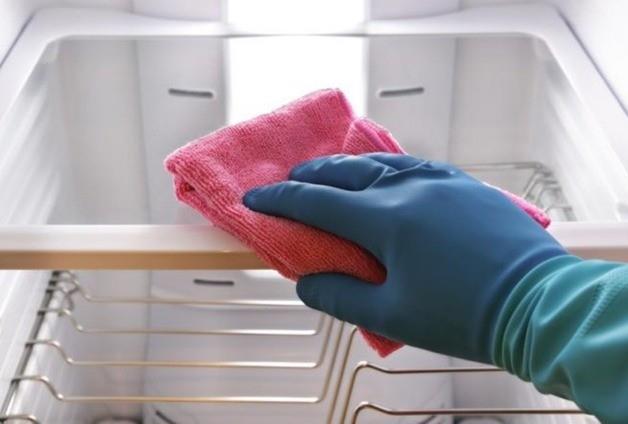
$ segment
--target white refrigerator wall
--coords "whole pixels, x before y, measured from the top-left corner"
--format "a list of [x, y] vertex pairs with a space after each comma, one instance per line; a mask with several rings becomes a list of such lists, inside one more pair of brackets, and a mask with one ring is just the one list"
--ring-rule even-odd
[[[626, 45], [628, 41], [628, 27], [625, 22], [628, 15], [628, 2], [624, 0], [528, 0], [528, 2], [544, 3], [553, 5], [557, 7], [599, 69], [622, 103], [625, 109], [628, 109], [628, 78], [624, 77], [628, 74], [628, 56], [626, 52]], [[462, 0], [463, 6], [469, 7], [487, 4], [524, 3], [520, 0]]]
[[[628, 2], [621, 0], [541, 0], [537, 2], [552, 4], [559, 8], [562, 14], [572, 27], [608, 82], [623, 102], [624, 106], [628, 106], [628, 79], [624, 77], [628, 72], [628, 57], [625, 53], [625, 46], [628, 39], [628, 28], [625, 24], [625, 18], [628, 14]], [[79, 5], [83, 7], [112, 7], [126, 9], [135, 7], [140, 12], [187, 18], [210, 18], [220, 1], [188, 0], [174, 2], [163, 0], [0, 0], [0, 57], [4, 56], [22, 27], [38, 8], [50, 6], [71, 5]], [[385, 9], [397, 9], [397, 14], [389, 13], [388, 16], [400, 16], [403, 9], [407, 7], [416, 8], [416, 3], [430, 3], [429, 7], [437, 8], [440, 3], [447, 3], [448, 9], [451, 2], [419, 2], [407, 0], [391, 0]], [[485, 4], [522, 3], [518, 0], [462, 0], [463, 7]], [[378, 7], [381, 0], [371, 0], [374, 9]]]

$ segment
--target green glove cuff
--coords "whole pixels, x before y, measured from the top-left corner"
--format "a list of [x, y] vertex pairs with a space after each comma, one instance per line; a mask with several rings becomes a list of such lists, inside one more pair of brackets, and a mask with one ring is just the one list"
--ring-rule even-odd
[[628, 391], [628, 362], [625, 357], [628, 350], [628, 265], [594, 260], [582, 260], [576, 257], [566, 255], [547, 260], [537, 266], [524, 277], [509, 295], [499, 315], [492, 345], [493, 363], [527, 381], [531, 381], [540, 392], [552, 394], [575, 401], [582, 409], [595, 415], [605, 423], [628, 423], [628, 403], [625, 398]]
[[529, 368], [525, 360], [530, 352], [524, 352], [528, 340], [526, 334], [537, 305], [547, 289], [546, 284], [556, 272], [565, 272], [567, 268], [581, 262], [579, 258], [569, 255], [564, 255], [547, 260], [536, 266], [516, 285], [507, 298], [498, 316], [492, 344], [492, 351], [493, 363], [529, 382]]

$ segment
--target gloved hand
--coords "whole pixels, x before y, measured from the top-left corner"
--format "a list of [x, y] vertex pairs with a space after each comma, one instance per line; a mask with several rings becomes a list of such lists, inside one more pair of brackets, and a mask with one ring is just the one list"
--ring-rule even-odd
[[294, 168], [288, 181], [251, 190], [244, 198], [245, 205], [255, 211], [296, 220], [353, 241], [371, 252], [387, 269], [387, 279], [382, 285], [373, 285], [347, 275], [329, 273], [304, 276], [297, 284], [298, 295], [306, 305], [399, 342], [437, 352], [487, 363], [491, 363], [491, 348], [497, 316], [511, 290], [534, 267], [551, 258], [566, 254], [565, 250], [542, 228], [501, 193], [448, 164], [417, 159], [410, 156], [378, 153], [359, 156], [337, 155], [315, 159]]

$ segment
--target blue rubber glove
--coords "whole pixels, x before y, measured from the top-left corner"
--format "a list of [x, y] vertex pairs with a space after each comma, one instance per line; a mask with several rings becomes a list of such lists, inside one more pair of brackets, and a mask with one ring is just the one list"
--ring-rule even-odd
[[293, 168], [289, 181], [251, 190], [244, 198], [244, 204], [255, 211], [300, 221], [357, 243], [372, 253], [387, 269], [387, 279], [383, 285], [373, 285], [347, 275], [329, 273], [306, 276], [297, 283], [298, 295], [306, 305], [395, 340], [414, 346], [462, 358], [491, 363], [491, 353], [497, 319], [506, 300], [516, 284], [533, 268], [548, 259], [566, 254], [563, 248], [530, 217], [499, 192], [448, 164], [417, 159], [410, 156], [389, 154], [370, 154], [359, 156], [338, 155], [316, 159]]

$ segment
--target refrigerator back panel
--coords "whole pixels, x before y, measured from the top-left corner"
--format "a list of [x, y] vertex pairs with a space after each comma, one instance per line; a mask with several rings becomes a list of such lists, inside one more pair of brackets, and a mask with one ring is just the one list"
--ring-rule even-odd
[[[552, 173], [550, 189], [540, 183], [530, 189], [542, 203], [556, 219], [620, 219], [621, 209], [617, 199], [626, 199], [626, 188], [616, 176], [625, 174], [624, 167], [588, 115], [544, 43], [531, 37], [382, 36], [378, 37], [298, 37], [226, 39], [200, 38], [168, 40], [64, 40], [51, 47], [37, 70], [46, 75], [47, 106], [57, 114], [55, 127], [45, 133], [56, 154], [48, 159], [63, 173], [57, 203], [50, 222], [68, 224], [204, 223], [196, 213], [177, 202], [172, 193], [171, 178], [163, 168], [163, 157], [182, 144], [227, 124], [255, 116], [319, 88], [336, 87], [343, 89], [359, 114], [366, 115], [387, 127], [411, 155], [454, 162], [492, 183], [522, 194], [534, 172]], [[562, 191], [570, 199], [549, 200]], [[560, 205], [570, 203], [569, 213]]]

